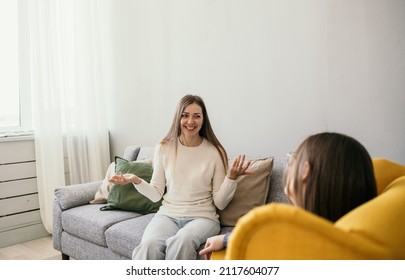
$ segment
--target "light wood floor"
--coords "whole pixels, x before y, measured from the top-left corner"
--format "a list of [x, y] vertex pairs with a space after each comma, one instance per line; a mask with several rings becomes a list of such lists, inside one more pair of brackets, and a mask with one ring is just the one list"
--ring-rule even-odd
[[0, 260], [61, 260], [61, 253], [53, 248], [52, 239], [53, 237], [49, 236], [38, 239], [17, 244], [2, 248], [0, 248]]

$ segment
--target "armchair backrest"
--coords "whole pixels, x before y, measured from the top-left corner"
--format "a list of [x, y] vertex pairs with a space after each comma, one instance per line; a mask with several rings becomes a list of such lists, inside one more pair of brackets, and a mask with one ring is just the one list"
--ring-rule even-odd
[[[380, 195], [366, 203], [356, 208], [334, 223], [292, 205], [272, 203], [254, 209], [240, 219], [232, 233], [225, 256], [226, 259], [405, 259], [405, 175], [405, 167], [395, 163], [381, 159], [373, 160], [378, 188]], [[394, 170], [380, 170], [390, 168]]]
[[[402, 176], [390, 184], [386, 188], [383, 193], [376, 198], [358, 207], [337, 221], [335, 225], [344, 231], [349, 235], [357, 235], [379, 244], [387, 249], [388, 259], [405, 259], [405, 176]], [[374, 255], [377, 258], [383, 258], [383, 256]]]
[[373, 165], [378, 191], [377, 193], [380, 194], [384, 191], [387, 186], [396, 179], [402, 176], [405, 176], [405, 166], [386, 159], [380, 158], [375, 158], [371, 161], [373, 161]]

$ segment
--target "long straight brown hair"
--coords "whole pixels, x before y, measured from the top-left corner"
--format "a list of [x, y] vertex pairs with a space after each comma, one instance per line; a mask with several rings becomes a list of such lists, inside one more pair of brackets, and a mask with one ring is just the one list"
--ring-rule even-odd
[[196, 95], [186, 95], [178, 102], [175, 114], [170, 128], [166, 136], [162, 139], [160, 143], [163, 144], [167, 143], [171, 141], [176, 141], [176, 150], [177, 148], [177, 139], [181, 134], [181, 130], [180, 123], [182, 115], [188, 105], [194, 104], [194, 103], [201, 107], [203, 115], [203, 123], [201, 128], [199, 132], [199, 135], [209, 141], [218, 151], [221, 157], [225, 170], [227, 170], [228, 166], [228, 159], [226, 151], [216, 136], [212, 128], [207, 111], [205, 104], [202, 98]]
[[[304, 140], [293, 154], [293, 163], [290, 171], [286, 172], [293, 177], [293, 189], [295, 201], [298, 206], [332, 221], [335, 221], [348, 212], [376, 196], [377, 191], [372, 162], [369, 154], [362, 144], [353, 138], [342, 134], [325, 132], [311, 136]], [[304, 186], [302, 179], [304, 162], [308, 162], [310, 171]]]

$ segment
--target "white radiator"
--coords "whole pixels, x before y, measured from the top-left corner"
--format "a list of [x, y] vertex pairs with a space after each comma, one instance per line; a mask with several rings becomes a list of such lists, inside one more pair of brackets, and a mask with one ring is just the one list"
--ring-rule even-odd
[[36, 177], [35, 156], [35, 147], [33, 137], [25, 136], [20, 137], [14, 137], [0, 138], [0, 248], [18, 243], [43, 237], [49, 235], [42, 223], [40, 215]]

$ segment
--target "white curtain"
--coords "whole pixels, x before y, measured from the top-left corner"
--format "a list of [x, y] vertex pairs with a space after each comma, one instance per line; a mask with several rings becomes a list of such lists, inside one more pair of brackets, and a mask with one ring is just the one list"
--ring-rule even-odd
[[35, 140], [37, 171], [37, 179], [41, 213], [42, 219], [46, 229], [52, 234], [52, 209], [55, 188], [67, 184], [83, 183], [102, 179], [110, 161], [108, 132], [106, 119], [103, 68], [101, 56], [100, 29], [102, 19], [100, 15], [99, 1], [93, 0], [20, 0], [20, 7], [28, 10], [29, 24], [30, 72], [33, 118], [33, 124], [35, 132]]

